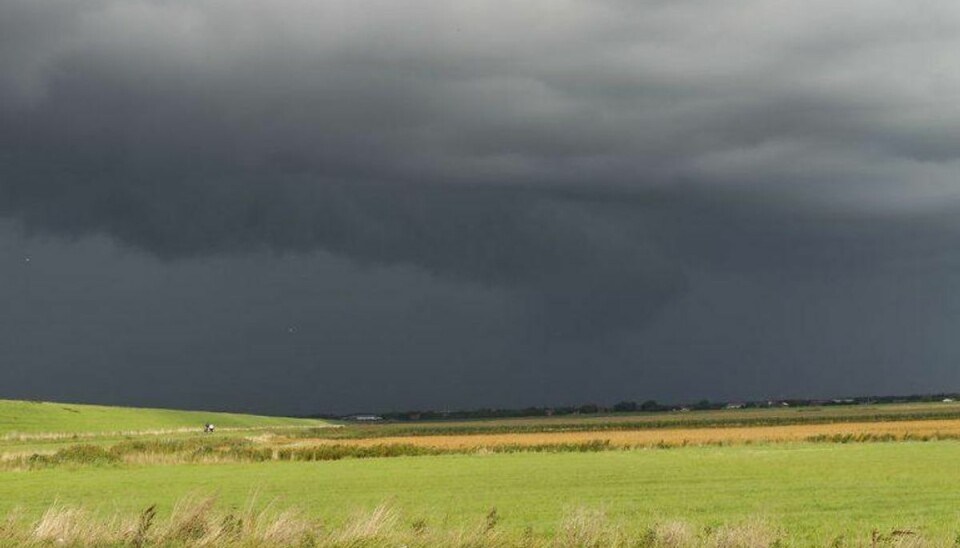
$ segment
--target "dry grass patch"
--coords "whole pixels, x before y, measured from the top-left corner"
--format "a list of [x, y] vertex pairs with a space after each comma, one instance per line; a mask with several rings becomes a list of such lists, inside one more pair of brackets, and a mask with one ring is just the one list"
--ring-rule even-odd
[[[471, 526], [456, 528], [437, 528], [429, 526], [425, 518], [408, 521], [391, 505], [383, 504], [370, 511], [358, 513], [340, 527], [326, 527], [318, 519], [305, 516], [293, 509], [276, 509], [271, 505], [256, 511], [253, 504], [238, 512], [220, 511], [212, 497], [190, 496], [178, 502], [169, 516], [161, 520], [154, 505], [135, 516], [99, 516], [82, 508], [54, 504], [36, 521], [23, 520], [22, 514], [10, 515], [0, 522], [0, 546], [126, 546], [138, 548], [153, 547], [262, 547], [312, 546], [318, 548], [405, 547], [410, 548], [445, 547], [470, 548], [676, 548], [761, 548], [797, 545], [778, 528], [759, 518], [703, 529], [681, 521], [654, 522], [648, 526], [611, 519], [603, 508], [576, 507], [562, 518], [553, 534], [501, 530], [499, 513], [494, 508]], [[847, 541], [837, 536], [837, 545], [914, 547], [951, 546], [951, 541], [931, 541], [912, 531], [894, 530], [883, 533], [875, 532]]]
[[273, 442], [287, 448], [303, 448], [314, 446], [376, 447], [386, 445], [398, 445], [446, 450], [482, 450], [488, 448], [512, 446], [522, 447], [607, 442], [612, 446], [622, 448], [663, 447], [757, 443], [766, 442], [833, 441], [896, 441], [915, 439], [960, 439], [960, 420], [926, 420], [922, 421], [902, 421], [738, 427], [642, 430], [480, 434], [406, 436], [354, 439], [293, 439], [277, 436]]
[[696, 531], [690, 524], [680, 521], [667, 521], [669, 522], [660, 523], [651, 528], [650, 539], [650, 546], [653, 548], [680, 548], [696, 545]]
[[760, 546], [774, 537], [762, 535], [764, 531], [741, 527], [719, 530], [715, 542], [707, 542], [692, 535], [693, 528], [680, 522], [669, 522], [630, 533], [622, 523], [610, 519], [603, 509], [575, 508], [563, 517], [553, 535], [501, 530], [499, 513], [494, 508], [472, 526], [453, 528], [431, 528], [424, 518], [409, 522], [391, 505], [383, 504], [370, 511], [359, 513], [339, 527], [331, 528], [292, 509], [278, 510], [269, 505], [261, 510], [254, 510], [252, 503], [238, 513], [218, 510], [214, 497], [188, 496], [178, 502], [166, 518], [161, 519], [154, 505], [133, 516], [114, 515], [103, 517], [79, 507], [52, 505], [35, 521], [24, 521], [21, 514], [7, 516], [0, 524], [0, 546], [128, 546], [138, 548], [151, 546], [204, 547], [208, 546], [257, 547], [305, 546], [343, 548], [402, 546], [412, 547], [505, 548], [604, 548], [609, 547]]
[[619, 526], [611, 523], [608, 519], [604, 509], [580, 508], [573, 510], [561, 522], [560, 530], [554, 544], [555, 548], [598, 548], [626, 546], [630, 544], [628, 536], [624, 534]]
[[777, 530], [760, 519], [752, 519], [741, 523], [722, 526], [715, 531], [709, 543], [716, 548], [763, 548], [778, 545], [782, 539], [782, 535]]

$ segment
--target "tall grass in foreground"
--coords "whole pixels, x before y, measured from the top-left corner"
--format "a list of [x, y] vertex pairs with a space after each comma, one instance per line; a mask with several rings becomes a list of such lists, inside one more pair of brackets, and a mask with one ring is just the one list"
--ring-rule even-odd
[[[698, 527], [682, 522], [668, 521], [639, 526], [611, 520], [601, 509], [575, 508], [558, 522], [553, 533], [537, 534], [530, 530], [522, 532], [504, 531], [498, 525], [500, 517], [495, 508], [471, 525], [454, 528], [435, 527], [428, 516], [411, 519], [385, 504], [336, 526], [303, 515], [295, 510], [274, 508], [256, 509], [252, 503], [240, 511], [219, 510], [213, 498], [193, 496], [180, 500], [167, 516], [160, 518], [156, 506], [150, 506], [137, 515], [98, 515], [79, 507], [53, 505], [37, 520], [27, 520], [15, 512], [0, 521], [0, 546], [178, 546], [276, 547], [285, 546], [339, 547], [506, 547], [558, 548], [591, 547], [681, 547], [754, 548], [795, 545], [782, 531], [756, 519], [713, 527]], [[911, 531], [865, 532], [863, 539], [824, 539], [835, 545], [868, 546], [950, 546], [953, 539], [926, 539]]]

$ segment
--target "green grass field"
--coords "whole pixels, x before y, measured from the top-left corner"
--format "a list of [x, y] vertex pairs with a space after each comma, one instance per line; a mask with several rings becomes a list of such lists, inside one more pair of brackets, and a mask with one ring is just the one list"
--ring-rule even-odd
[[100, 406], [92, 405], [0, 400], [0, 437], [16, 434], [53, 434], [137, 432], [199, 428], [205, 423], [210, 422], [221, 428], [252, 428], [310, 426], [325, 426], [326, 422], [317, 420], [259, 416], [228, 413]]
[[[907, 531], [940, 546], [952, 545], [960, 533], [960, 441], [861, 443], [760, 443], [657, 449], [614, 449], [595, 452], [494, 452], [308, 462], [244, 462], [201, 452], [204, 444], [237, 443], [249, 448], [267, 447], [272, 438], [255, 429], [280, 427], [281, 438], [299, 444], [310, 431], [321, 441], [326, 431], [288, 427], [325, 425], [320, 421], [196, 412], [0, 401], [0, 532], [5, 514], [28, 524], [54, 505], [82, 506], [97, 516], [136, 516], [155, 503], [161, 516], [171, 516], [176, 503], [185, 497], [215, 495], [226, 513], [249, 506], [289, 508], [330, 527], [344, 527], [350, 517], [387, 503], [401, 516], [403, 531], [418, 523], [444, 531], [479, 525], [496, 507], [499, 531], [550, 539], [575, 509], [603, 510], [613, 524], [639, 537], [652, 526], [679, 521], [706, 536], [731, 524], [760, 521], [788, 545], [870, 545], [873, 532]], [[776, 409], [683, 414], [664, 417], [633, 416], [493, 421], [483, 424], [498, 431], [536, 432], [543, 424], [560, 428], [656, 428], [657, 420], [672, 428], [709, 423], [718, 428], [752, 421], [760, 425], [785, 419], [792, 425], [801, 411]], [[118, 459], [29, 464], [29, 451], [45, 452], [84, 443], [101, 452], [132, 443], [183, 442], [177, 454], [131, 452]], [[834, 413], [837, 420], [950, 419], [958, 412], [956, 406], [929, 404], [808, 411], [823, 421]], [[431, 423], [417, 425], [345, 426], [340, 435], [350, 440], [422, 428], [425, 433], [469, 435], [476, 423]], [[212, 435], [178, 432], [159, 435], [150, 431], [197, 428], [208, 420], [224, 427], [252, 429]], [[82, 440], [10, 437], [13, 432], [36, 434], [76, 432], [83, 435]], [[484, 537], [485, 546], [500, 542]]]
[[862, 538], [872, 530], [910, 529], [931, 538], [954, 540], [960, 529], [960, 442], [832, 445], [814, 444], [696, 448], [592, 453], [480, 455], [351, 460], [333, 462], [59, 468], [27, 472], [0, 472], [4, 495], [0, 501], [0, 514], [18, 505], [35, 515], [54, 502], [83, 504], [106, 512], [136, 512], [156, 502], [167, 512], [176, 500], [189, 493], [216, 494], [223, 505], [241, 507], [254, 497], [262, 504], [275, 500], [281, 506], [293, 506], [335, 523], [356, 512], [389, 500], [409, 520], [424, 519], [435, 525], [456, 526], [478, 521], [493, 507], [498, 509], [504, 527], [548, 532], [572, 506], [605, 507], [609, 516], [639, 528], [654, 522], [677, 519], [703, 527], [756, 518], [781, 529], [797, 542], [823, 544], [839, 536]]

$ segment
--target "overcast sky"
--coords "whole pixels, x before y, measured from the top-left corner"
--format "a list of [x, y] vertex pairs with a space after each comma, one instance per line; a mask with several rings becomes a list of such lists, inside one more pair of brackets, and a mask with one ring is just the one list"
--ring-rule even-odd
[[544, 405], [653, 399], [668, 401], [960, 391], [960, 4], [947, 0], [515, 1], [366, 0], [0, 0], [0, 397], [242, 410], [275, 413]]

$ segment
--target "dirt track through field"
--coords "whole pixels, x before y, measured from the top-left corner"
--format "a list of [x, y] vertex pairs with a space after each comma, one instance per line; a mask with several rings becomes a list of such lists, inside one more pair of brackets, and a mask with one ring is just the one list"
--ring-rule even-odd
[[960, 438], [960, 420], [927, 420], [923, 421], [906, 421], [818, 424], [775, 426], [687, 429], [667, 429], [624, 431], [598, 431], [456, 435], [402, 436], [365, 439], [333, 439], [287, 440], [283, 445], [299, 447], [326, 444], [369, 446], [396, 444], [441, 448], [477, 448], [516, 445], [522, 446], [583, 443], [598, 440], [620, 447], [639, 447], [661, 445], [673, 446], [730, 443], [774, 442], [804, 441], [817, 436], [870, 435], [892, 435], [898, 439], [930, 437]]

